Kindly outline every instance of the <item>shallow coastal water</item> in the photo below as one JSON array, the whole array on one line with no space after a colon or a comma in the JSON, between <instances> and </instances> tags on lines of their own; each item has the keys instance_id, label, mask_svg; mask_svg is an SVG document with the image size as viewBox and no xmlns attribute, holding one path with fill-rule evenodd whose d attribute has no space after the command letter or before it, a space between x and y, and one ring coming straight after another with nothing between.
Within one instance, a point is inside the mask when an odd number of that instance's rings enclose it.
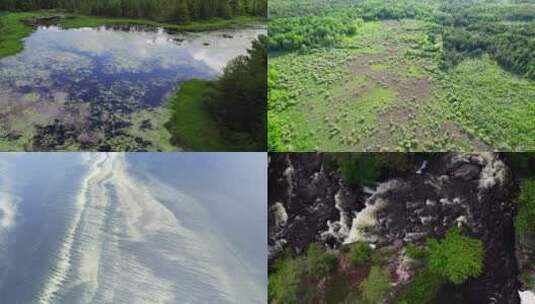
<instances>
[{"instance_id":1,"label":"shallow coastal water","mask_svg":"<svg viewBox=\"0 0 535 304\"><path fill-rule=\"evenodd\" d=\"M85 154L73 153L33 154L0 154L0 303L265 303L266 299L266 196L266 156L261 154L125 154L103 153ZM232 181L226 177L232 173Z\"/></svg>"},{"instance_id":2,"label":"shallow coastal water","mask_svg":"<svg viewBox=\"0 0 535 304\"><path fill-rule=\"evenodd\" d=\"M25 51L0 61L0 145L10 150L32 149L37 150L150 150L173 149L166 141L163 125L168 117L163 105L168 95L183 81L195 78L202 79L215 79L231 59L244 54L256 37L266 32L263 27L171 35L159 29L109 27L72 29L66 30L55 27L39 27L35 33L25 39Z\"/></svg>"}]
</instances>

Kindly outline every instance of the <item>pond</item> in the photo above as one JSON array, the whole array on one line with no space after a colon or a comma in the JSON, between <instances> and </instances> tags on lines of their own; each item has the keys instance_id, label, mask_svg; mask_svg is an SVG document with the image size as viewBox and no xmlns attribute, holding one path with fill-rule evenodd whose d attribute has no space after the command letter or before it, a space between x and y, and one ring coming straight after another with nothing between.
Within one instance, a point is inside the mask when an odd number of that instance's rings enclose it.
<instances>
[{"instance_id":1,"label":"pond","mask_svg":"<svg viewBox=\"0 0 535 304\"><path fill-rule=\"evenodd\" d=\"M93 28L63 29L53 26L39 28L25 40L25 50L0 62L0 148L7 150L168 150L178 149L169 143L170 136L163 126L170 115L165 107L166 100L181 82L191 79L216 79L231 59L244 54L258 34L266 34L265 28L260 26L241 29L234 29L195 33L170 34L161 29L150 29L132 26L125 27L121 26Z\"/></svg>"}]
</instances>

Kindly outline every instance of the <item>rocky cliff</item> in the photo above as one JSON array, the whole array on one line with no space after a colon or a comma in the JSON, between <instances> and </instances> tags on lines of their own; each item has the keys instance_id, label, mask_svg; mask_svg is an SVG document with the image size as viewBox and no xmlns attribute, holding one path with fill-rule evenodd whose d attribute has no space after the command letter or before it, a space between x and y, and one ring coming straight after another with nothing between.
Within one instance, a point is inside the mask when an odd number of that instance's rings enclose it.
<instances>
[{"instance_id":1,"label":"rocky cliff","mask_svg":"<svg viewBox=\"0 0 535 304\"><path fill-rule=\"evenodd\" d=\"M511 171L499 154L438 154L425 161L414 161L407 173L387 178L376 184L367 187L347 185L336 166L330 165L327 154L270 154L269 179L269 255L272 260L285 248L299 252L312 242L321 242L331 248L363 239L377 246L402 246L408 243L421 243L430 237L442 237L451 227L458 227L465 234L483 241L485 248L484 271L480 278L467 280L464 284L464 298L467 303L521 303L518 294L519 285L517 280L518 268L515 253L515 236L513 222L515 207L513 200L517 190Z\"/></svg>"}]
</instances>

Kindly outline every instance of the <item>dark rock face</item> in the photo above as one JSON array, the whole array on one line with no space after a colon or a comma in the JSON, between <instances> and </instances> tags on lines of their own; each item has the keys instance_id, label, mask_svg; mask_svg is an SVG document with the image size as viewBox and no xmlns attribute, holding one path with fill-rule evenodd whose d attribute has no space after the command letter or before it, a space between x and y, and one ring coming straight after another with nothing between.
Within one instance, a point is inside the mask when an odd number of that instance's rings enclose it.
<instances>
[{"instance_id":1,"label":"dark rock face","mask_svg":"<svg viewBox=\"0 0 535 304\"><path fill-rule=\"evenodd\" d=\"M358 191L347 186L343 181L339 173L328 165L325 155L312 153L303 154L271 154L268 175L269 184L268 191L268 207L270 211L268 217L269 233L270 259L277 256L283 248L291 248L297 252L303 250L308 244L322 240L321 233L328 229L327 224L341 219L340 215L343 210L350 212L363 207L357 199ZM342 240L328 237L324 240L334 246ZM332 229L336 230L344 228L339 226Z\"/></svg>"},{"instance_id":2,"label":"dark rock face","mask_svg":"<svg viewBox=\"0 0 535 304\"><path fill-rule=\"evenodd\" d=\"M377 235L381 243L389 244L399 239L409 242L420 242L429 237L441 237L452 227L458 226L465 234L483 240L485 247L484 273L480 278L468 280L465 285L465 300L470 303L519 303L517 276L518 272L514 249L514 237L513 217L515 205L512 201L514 196L514 184L511 172L496 155L446 155L437 160L431 170L421 175L404 178L397 186L384 193L376 193L374 198L368 199L368 204L375 204L379 200L387 202L385 207L377 213L377 225L373 226L370 233Z\"/></svg>"},{"instance_id":3,"label":"dark rock face","mask_svg":"<svg viewBox=\"0 0 535 304\"><path fill-rule=\"evenodd\" d=\"M333 169L325 169L326 156L319 154L301 154L271 155L269 174L269 199L270 213L269 230L271 255L276 254L281 248L274 249L273 244L298 250L304 248L309 242L322 241L329 245L365 240L381 246L390 246L400 243L420 243L431 237L440 237L453 227L458 227L465 234L483 241L485 248L484 273L478 278L467 280L464 285L465 302L470 303L502 303L511 304L520 303L517 264L515 256L515 239L513 221L515 210L513 199L517 191L510 170L497 154L443 154L434 158L419 172L380 183L375 190L368 189L369 197L365 198L359 190L345 186L339 174ZM276 211L283 208L287 211L287 220L274 226Z\"/></svg>"}]
</instances>

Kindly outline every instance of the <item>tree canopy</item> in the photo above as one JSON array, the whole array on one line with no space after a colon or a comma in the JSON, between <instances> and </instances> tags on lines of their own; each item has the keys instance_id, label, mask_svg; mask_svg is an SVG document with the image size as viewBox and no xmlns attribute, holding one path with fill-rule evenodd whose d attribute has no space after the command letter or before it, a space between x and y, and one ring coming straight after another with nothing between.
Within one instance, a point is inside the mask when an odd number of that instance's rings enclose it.
<instances>
[{"instance_id":1,"label":"tree canopy","mask_svg":"<svg viewBox=\"0 0 535 304\"><path fill-rule=\"evenodd\" d=\"M185 23L194 20L210 19L215 17L226 18L230 18L234 16L245 15L266 16L267 12L267 0L0 0L0 10L10 10L64 9L69 11L92 15L98 15L118 17L144 18L161 21L176 21Z\"/></svg>"},{"instance_id":2,"label":"tree canopy","mask_svg":"<svg viewBox=\"0 0 535 304\"><path fill-rule=\"evenodd\" d=\"M270 2L270 51L292 51L334 46L345 36L355 35L363 21L384 20L419 19L427 21L436 25L433 35L441 36L443 45L442 66L445 70L452 68L467 58L488 54L505 69L535 80L535 6L532 0L501 1L483 0L372 0L350 1L344 0L324 1L320 0L312 1L299 0L295 1L274 0Z\"/></svg>"},{"instance_id":3,"label":"tree canopy","mask_svg":"<svg viewBox=\"0 0 535 304\"><path fill-rule=\"evenodd\" d=\"M388 290L389 290L390 286L391 275L389 271L378 266L372 266L367 278L360 284L360 289L362 294L362 298L365 303L373 304L378 303L383 303Z\"/></svg>"},{"instance_id":4,"label":"tree canopy","mask_svg":"<svg viewBox=\"0 0 535 304\"><path fill-rule=\"evenodd\" d=\"M535 222L533 219L535 215L535 178L526 178L521 182L520 189L520 194L517 200L519 207L519 211L515 221L515 225L518 230L527 234L535 236Z\"/></svg>"},{"instance_id":5,"label":"tree canopy","mask_svg":"<svg viewBox=\"0 0 535 304\"><path fill-rule=\"evenodd\" d=\"M267 36L261 35L252 44L252 48L248 50L248 55L235 58L227 65L222 76L218 81L216 85L216 91L212 96L208 96L207 103L207 107L214 117L217 120L226 128L232 131L248 134L248 138L240 140L250 141L247 145L250 149L262 151L266 149L266 111L267 89Z\"/></svg>"},{"instance_id":6,"label":"tree canopy","mask_svg":"<svg viewBox=\"0 0 535 304\"><path fill-rule=\"evenodd\" d=\"M440 240L430 239L427 243L430 248L430 255L428 261L428 268L435 273L439 274L454 284L460 284L470 277L476 277L481 274L483 266L484 248L481 240L470 238L462 235L458 229L450 229L447 233L444 239Z\"/></svg>"},{"instance_id":7,"label":"tree canopy","mask_svg":"<svg viewBox=\"0 0 535 304\"><path fill-rule=\"evenodd\" d=\"M319 279L327 276L336 265L337 257L333 254L326 252L317 244L311 244L307 251L307 270L310 275L314 277Z\"/></svg>"}]
</instances>

